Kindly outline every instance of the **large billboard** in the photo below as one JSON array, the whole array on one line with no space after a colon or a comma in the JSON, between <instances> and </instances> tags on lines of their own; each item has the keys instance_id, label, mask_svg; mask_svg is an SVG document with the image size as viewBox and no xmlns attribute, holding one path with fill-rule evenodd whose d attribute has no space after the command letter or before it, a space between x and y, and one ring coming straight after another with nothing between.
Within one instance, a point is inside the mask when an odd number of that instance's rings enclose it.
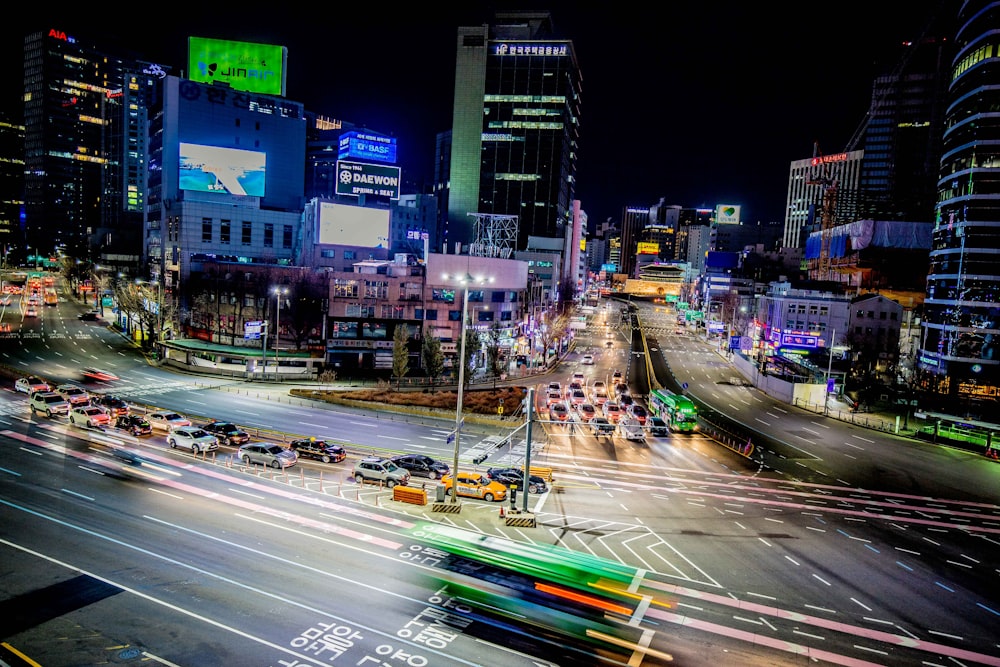
<instances>
[{"instance_id":1,"label":"large billboard","mask_svg":"<svg viewBox=\"0 0 1000 667\"><path fill-rule=\"evenodd\" d=\"M396 139L368 132L349 131L341 135L339 141L338 159L350 158L382 162L395 165L397 152Z\"/></svg>"},{"instance_id":2,"label":"large billboard","mask_svg":"<svg viewBox=\"0 0 1000 667\"><path fill-rule=\"evenodd\" d=\"M637 250L636 254L647 254L658 255L660 251L659 243L655 242L637 242Z\"/></svg>"},{"instance_id":3,"label":"large billboard","mask_svg":"<svg viewBox=\"0 0 1000 667\"><path fill-rule=\"evenodd\" d=\"M285 96L287 52L286 47L191 36L188 41L188 73L191 81L211 84L217 82L228 84L233 90L280 96Z\"/></svg>"},{"instance_id":4,"label":"large billboard","mask_svg":"<svg viewBox=\"0 0 1000 667\"><path fill-rule=\"evenodd\" d=\"M326 202L321 202L319 210L319 229L316 237L318 243L356 246L372 248L377 247L388 247L390 212L385 209L377 209Z\"/></svg>"},{"instance_id":5,"label":"large billboard","mask_svg":"<svg viewBox=\"0 0 1000 667\"><path fill-rule=\"evenodd\" d=\"M737 205L718 205L716 208L716 224L740 224L741 206Z\"/></svg>"},{"instance_id":6,"label":"large billboard","mask_svg":"<svg viewBox=\"0 0 1000 667\"><path fill-rule=\"evenodd\" d=\"M266 154L261 152L181 142L179 146L179 187L183 190L223 193L238 195L263 197L265 193Z\"/></svg>"},{"instance_id":7,"label":"large billboard","mask_svg":"<svg viewBox=\"0 0 1000 667\"><path fill-rule=\"evenodd\" d=\"M400 168L339 160L337 164L337 181L336 194L341 195L354 196L369 195L398 200L400 187Z\"/></svg>"}]
</instances>

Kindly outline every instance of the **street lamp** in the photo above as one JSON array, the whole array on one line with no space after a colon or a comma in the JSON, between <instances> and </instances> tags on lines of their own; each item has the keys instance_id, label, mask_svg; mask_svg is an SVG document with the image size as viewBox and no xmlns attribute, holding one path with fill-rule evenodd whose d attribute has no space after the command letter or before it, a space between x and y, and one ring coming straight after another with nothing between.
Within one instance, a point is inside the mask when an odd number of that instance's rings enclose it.
<instances>
[{"instance_id":1,"label":"street lamp","mask_svg":"<svg viewBox=\"0 0 1000 667\"><path fill-rule=\"evenodd\" d=\"M468 316L469 288L470 284L484 284L488 282L492 282L492 278L475 278L467 273L463 276L444 276L445 281L455 281L463 286L463 304L460 334L459 369L456 414L456 421L454 435L453 467L451 471L453 491L451 495L451 502L458 505L457 480L459 461L460 439L463 409L467 322Z\"/></svg>"},{"instance_id":2,"label":"street lamp","mask_svg":"<svg viewBox=\"0 0 1000 667\"><path fill-rule=\"evenodd\" d=\"M275 323L274 342L275 364L275 380L279 379L278 344L280 336L280 314L282 298L288 294L288 287L274 287L271 292L276 296L277 306Z\"/></svg>"}]
</instances>

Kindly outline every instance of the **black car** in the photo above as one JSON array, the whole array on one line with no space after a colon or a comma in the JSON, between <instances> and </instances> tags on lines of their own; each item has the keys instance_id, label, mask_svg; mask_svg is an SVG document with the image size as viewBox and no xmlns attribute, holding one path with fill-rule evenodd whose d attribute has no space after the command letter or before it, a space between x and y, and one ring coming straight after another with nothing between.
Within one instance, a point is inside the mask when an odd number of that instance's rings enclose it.
<instances>
[{"instance_id":1,"label":"black car","mask_svg":"<svg viewBox=\"0 0 1000 667\"><path fill-rule=\"evenodd\" d=\"M449 465L441 461L436 460L428 456L420 454L403 454L390 457L390 460L398 466L408 471L413 476L420 476L435 480L449 473L450 469Z\"/></svg>"},{"instance_id":2,"label":"black car","mask_svg":"<svg viewBox=\"0 0 1000 667\"><path fill-rule=\"evenodd\" d=\"M100 313L95 311L89 311L79 315L78 318L83 321L96 321L100 320Z\"/></svg>"},{"instance_id":3,"label":"black car","mask_svg":"<svg viewBox=\"0 0 1000 667\"><path fill-rule=\"evenodd\" d=\"M338 463L346 459L347 454L345 448L341 445L314 438L307 438L290 441L289 448L297 453L300 457L304 457L319 460L325 463Z\"/></svg>"},{"instance_id":4,"label":"black car","mask_svg":"<svg viewBox=\"0 0 1000 667\"><path fill-rule=\"evenodd\" d=\"M235 424L227 422L213 421L201 427L202 429L215 436L219 444L236 447L249 442L250 438L249 434L241 429Z\"/></svg>"},{"instance_id":5,"label":"black car","mask_svg":"<svg viewBox=\"0 0 1000 667\"><path fill-rule=\"evenodd\" d=\"M647 422L648 429L651 436L669 436L669 428L666 422L662 418L653 416L648 419Z\"/></svg>"},{"instance_id":6,"label":"black car","mask_svg":"<svg viewBox=\"0 0 1000 667\"><path fill-rule=\"evenodd\" d=\"M150 435L152 432L152 427L149 421L138 415L133 415L126 414L117 417L115 421L115 428L129 432L134 436L139 436Z\"/></svg>"},{"instance_id":7,"label":"black car","mask_svg":"<svg viewBox=\"0 0 1000 667\"><path fill-rule=\"evenodd\" d=\"M91 397L91 403L103 408L107 412L114 418L128 414L129 407L127 403L119 397L109 394L104 394Z\"/></svg>"},{"instance_id":8,"label":"black car","mask_svg":"<svg viewBox=\"0 0 1000 667\"><path fill-rule=\"evenodd\" d=\"M523 490L523 470L516 468L503 468L495 467L488 469L486 473L489 478L502 484L508 487L514 486L519 490ZM548 488L545 479L536 475L531 475L529 479L528 488L529 493L542 493L546 492Z\"/></svg>"}]
</instances>

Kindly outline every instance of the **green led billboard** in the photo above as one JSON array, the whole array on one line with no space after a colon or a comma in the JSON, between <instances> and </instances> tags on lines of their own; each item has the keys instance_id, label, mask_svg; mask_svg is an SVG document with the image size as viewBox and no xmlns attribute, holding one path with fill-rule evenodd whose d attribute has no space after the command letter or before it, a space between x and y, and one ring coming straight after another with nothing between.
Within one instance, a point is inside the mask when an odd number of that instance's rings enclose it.
<instances>
[{"instance_id":1,"label":"green led billboard","mask_svg":"<svg viewBox=\"0 0 1000 667\"><path fill-rule=\"evenodd\" d=\"M189 38L188 59L188 74L192 81L211 84L217 82L225 83L235 90L279 96L285 96L287 48L280 46L195 37Z\"/></svg>"}]
</instances>

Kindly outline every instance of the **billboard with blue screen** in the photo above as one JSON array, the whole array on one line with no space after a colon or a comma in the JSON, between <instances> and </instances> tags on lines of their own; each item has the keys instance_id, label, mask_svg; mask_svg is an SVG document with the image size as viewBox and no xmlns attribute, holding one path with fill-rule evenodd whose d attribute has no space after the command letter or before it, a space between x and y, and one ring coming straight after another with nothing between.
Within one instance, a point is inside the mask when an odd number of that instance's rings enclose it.
<instances>
[{"instance_id":1,"label":"billboard with blue screen","mask_svg":"<svg viewBox=\"0 0 1000 667\"><path fill-rule=\"evenodd\" d=\"M228 148L181 142L179 160L179 189L201 192L213 192L237 195L264 197L265 190L266 154L262 152Z\"/></svg>"}]
</instances>

